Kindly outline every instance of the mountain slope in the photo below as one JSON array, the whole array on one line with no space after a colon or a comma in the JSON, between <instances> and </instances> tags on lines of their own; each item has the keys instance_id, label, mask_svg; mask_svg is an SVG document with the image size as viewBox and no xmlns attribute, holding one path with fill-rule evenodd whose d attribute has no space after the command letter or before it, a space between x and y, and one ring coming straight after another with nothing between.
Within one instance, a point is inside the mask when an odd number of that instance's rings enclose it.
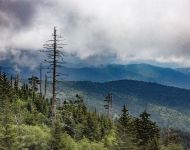
<instances>
[{"instance_id":1,"label":"mountain slope","mask_svg":"<svg viewBox=\"0 0 190 150\"><path fill-rule=\"evenodd\" d=\"M162 126L171 126L178 129L190 130L190 90L183 89L165 86L153 83L148 83L139 81L127 80L119 80L121 81L116 81L101 83L90 82L86 81L64 82L60 82L58 86L60 92L61 90L60 96L62 99L71 97L77 93L78 93L84 97L89 105L91 106L92 110L96 108L103 112L104 112L104 107L103 109L104 102L103 100L108 92L113 92L113 110L115 114L119 114L121 109L122 105L126 104L129 109L131 114L137 115L145 109L146 109L151 113L154 120L158 120L158 123Z\"/></svg>"},{"instance_id":2,"label":"mountain slope","mask_svg":"<svg viewBox=\"0 0 190 150\"><path fill-rule=\"evenodd\" d=\"M102 82L109 81L125 79L129 79L141 81L152 82L158 83L160 84L172 86L184 88L190 88L190 75L188 75L174 69L168 68L163 68L145 64L132 64L128 65L109 65L101 67L96 67L76 68L67 68L63 69L63 72L65 72L70 75L67 78L67 80L75 81L79 81L83 80L88 81Z\"/></svg>"},{"instance_id":3,"label":"mountain slope","mask_svg":"<svg viewBox=\"0 0 190 150\"><path fill-rule=\"evenodd\" d=\"M190 68L188 67L186 68L176 68L176 70L180 72L185 74L190 75Z\"/></svg>"}]
</instances>

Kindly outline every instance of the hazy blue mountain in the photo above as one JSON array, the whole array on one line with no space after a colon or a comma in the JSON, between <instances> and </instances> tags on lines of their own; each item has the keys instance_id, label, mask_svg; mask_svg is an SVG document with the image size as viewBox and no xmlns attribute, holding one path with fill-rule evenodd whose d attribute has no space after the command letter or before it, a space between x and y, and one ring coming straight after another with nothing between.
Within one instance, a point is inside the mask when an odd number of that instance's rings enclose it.
<instances>
[{"instance_id":1,"label":"hazy blue mountain","mask_svg":"<svg viewBox=\"0 0 190 150\"><path fill-rule=\"evenodd\" d=\"M126 79L130 79L134 80L152 82L159 83L165 85L174 86L184 88L190 88L190 75L174 69L168 68L163 68L146 64L131 64L129 65L110 65L98 67L94 67L76 68L66 68L62 71L65 72L70 75L66 78L66 80L77 81L88 81L101 82L117 80Z\"/></svg>"},{"instance_id":2,"label":"hazy blue mountain","mask_svg":"<svg viewBox=\"0 0 190 150\"><path fill-rule=\"evenodd\" d=\"M190 68L188 67L186 68L177 68L176 70L180 72L185 74L190 75Z\"/></svg>"},{"instance_id":3,"label":"hazy blue mountain","mask_svg":"<svg viewBox=\"0 0 190 150\"><path fill-rule=\"evenodd\" d=\"M121 65L112 64L108 65L104 65L95 67L92 66L88 67L82 67L74 68L68 67L62 68L58 71L60 72L69 75L65 77L64 76L64 80L71 81L85 81L102 82L118 80L126 79L150 82L158 83L160 84L178 87L185 88L190 88L190 73L188 73L189 68L181 68L177 69L165 68L154 66L146 64L135 64ZM15 73L15 69L16 70L22 75L22 78L28 78L29 75L34 74L38 76L39 76L39 67L32 69L32 66L28 67L24 64L20 63L21 64L17 64L14 57L12 56L2 61L0 61L0 66L2 66L4 71L10 73L8 74ZM29 54L26 52L19 56L17 60L21 59L24 63L24 61L30 60L30 55L32 56L31 60L34 61L36 60L34 58L39 57L35 54ZM28 61L26 64L28 65L32 62Z\"/></svg>"},{"instance_id":4,"label":"hazy blue mountain","mask_svg":"<svg viewBox=\"0 0 190 150\"><path fill-rule=\"evenodd\" d=\"M113 95L113 113L119 115L121 111L120 111L123 105L126 104L132 115L137 115L145 109L152 114L153 119L157 121L161 126L168 126L168 125L172 127L190 131L190 90L183 89L166 86L161 85L154 83L148 83L140 81L128 80L120 80L116 81L101 83L85 81L73 81L59 82L58 87L60 92L59 96L62 100L71 98L76 94L82 95L90 107L92 111L96 108L101 111L105 113L104 106L104 99L108 92L111 92Z\"/></svg>"}]
</instances>

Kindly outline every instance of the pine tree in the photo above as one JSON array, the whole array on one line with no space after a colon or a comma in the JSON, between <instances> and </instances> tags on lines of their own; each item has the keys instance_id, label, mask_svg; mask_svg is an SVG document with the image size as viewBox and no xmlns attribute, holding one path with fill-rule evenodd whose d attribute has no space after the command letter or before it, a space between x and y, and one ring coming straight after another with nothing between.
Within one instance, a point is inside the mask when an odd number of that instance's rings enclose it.
<instances>
[{"instance_id":1,"label":"pine tree","mask_svg":"<svg viewBox=\"0 0 190 150\"><path fill-rule=\"evenodd\" d=\"M11 124L13 124L13 118L12 107L11 103L15 100L16 97L15 96L14 91L11 86L10 82L9 82L7 77L5 73L4 73L0 75L0 130L1 130L0 132L2 136L0 138L0 147L4 148L5 149L12 149L12 143L14 139L14 133L13 133L11 128Z\"/></svg>"},{"instance_id":2,"label":"pine tree","mask_svg":"<svg viewBox=\"0 0 190 150\"><path fill-rule=\"evenodd\" d=\"M141 114L140 113L140 118L137 118L136 120L137 136L138 140L139 138L139 144L138 142L139 148L140 146L142 150L149 150L148 147L149 144L153 142L154 143L156 143L158 141L159 137L159 129L157 125L155 124L157 123L152 122L150 119L150 114L147 113L146 110ZM154 149L156 150L156 148Z\"/></svg>"},{"instance_id":3,"label":"pine tree","mask_svg":"<svg viewBox=\"0 0 190 150\"><path fill-rule=\"evenodd\" d=\"M12 143L14 142L14 133L11 126L13 123L13 114L11 108L11 104L7 96L6 96L5 100L2 106L4 107L2 109L1 107L0 116L1 116L0 119L0 123L2 126L2 128L0 132L1 132L2 136L0 138L0 145L1 145L0 147L4 147L3 148L8 150L12 150L12 145L13 147Z\"/></svg>"},{"instance_id":4,"label":"pine tree","mask_svg":"<svg viewBox=\"0 0 190 150\"><path fill-rule=\"evenodd\" d=\"M120 125L122 125L124 127L128 127L130 123L130 118L127 108L126 110L126 106L124 104L122 111L123 112L120 118L119 117L119 121Z\"/></svg>"},{"instance_id":5,"label":"pine tree","mask_svg":"<svg viewBox=\"0 0 190 150\"><path fill-rule=\"evenodd\" d=\"M61 137L63 132L60 121L56 121L55 124L55 125L52 132L53 138L52 136L51 149L54 150L58 150L62 149L61 144Z\"/></svg>"},{"instance_id":6,"label":"pine tree","mask_svg":"<svg viewBox=\"0 0 190 150\"><path fill-rule=\"evenodd\" d=\"M135 136L134 128L133 127L134 125L133 118L129 116L128 110L127 109L125 105L124 105L122 110L122 114L118 121L117 128L117 136L118 144L116 148L118 149L127 150L136 149Z\"/></svg>"},{"instance_id":7,"label":"pine tree","mask_svg":"<svg viewBox=\"0 0 190 150\"><path fill-rule=\"evenodd\" d=\"M87 117L87 121L85 127L85 133L86 137L92 141L99 141L101 136L101 132L100 127L97 120L96 116L93 114L89 113L89 115Z\"/></svg>"}]
</instances>

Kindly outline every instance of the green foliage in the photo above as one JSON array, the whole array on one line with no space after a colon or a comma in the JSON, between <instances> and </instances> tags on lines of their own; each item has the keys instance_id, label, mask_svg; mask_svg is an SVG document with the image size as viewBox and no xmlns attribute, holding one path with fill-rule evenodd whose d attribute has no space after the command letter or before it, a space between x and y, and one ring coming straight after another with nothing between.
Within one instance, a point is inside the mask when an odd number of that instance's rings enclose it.
<instances>
[{"instance_id":1,"label":"green foliage","mask_svg":"<svg viewBox=\"0 0 190 150\"><path fill-rule=\"evenodd\" d=\"M101 136L100 133L101 135L100 131L100 127L97 119L95 115L93 114L89 114L86 119L85 129L84 131L85 137L86 137L91 140L93 141L94 140L100 140Z\"/></svg>"},{"instance_id":2,"label":"green foliage","mask_svg":"<svg viewBox=\"0 0 190 150\"><path fill-rule=\"evenodd\" d=\"M117 128L117 144L116 149L137 149L136 144L137 146L136 139L136 132L134 119L130 116L129 115L128 110L127 110L125 105L124 104L122 111L123 112L118 121Z\"/></svg>"},{"instance_id":3,"label":"green foliage","mask_svg":"<svg viewBox=\"0 0 190 150\"><path fill-rule=\"evenodd\" d=\"M38 149L45 150L49 147L48 145L51 138L50 129L44 126L37 126L19 125L20 126L14 125L10 125L6 127L1 126L0 129L0 144L1 148L13 150L24 149L22 148L33 149Z\"/></svg>"},{"instance_id":4,"label":"green foliage","mask_svg":"<svg viewBox=\"0 0 190 150\"><path fill-rule=\"evenodd\" d=\"M15 134L11 125L9 125L11 124L7 125L4 127L5 126L0 126L0 145L1 149L12 149L13 147L13 143L15 139Z\"/></svg>"},{"instance_id":5,"label":"green foliage","mask_svg":"<svg viewBox=\"0 0 190 150\"><path fill-rule=\"evenodd\" d=\"M63 108L59 111L61 111L62 119L64 123L64 130L73 138L77 140L79 140L85 137L91 140L92 141L101 141L103 137L109 133L112 128L112 124L110 119L102 115L95 114L97 113L95 112L87 112L87 109L82 99L78 99L78 97L76 96L77 99L75 101L65 102L64 103Z\"/></svg>"},{"instance_id":6,"label":"green foliage","mask_svg":"<svg viewBox=\"0 0 190 150\"><path fill-rule=\"evenodd\" d=\"M162 146L160 150L183 150L183 149L182 145L178 144L170 144L167 146Z\"/></svg>"},{"instance_id":7,"label":"green foliage","mask_svg":"<svg viewBox=\"0 0 190 150\"><path fill-rule=\"evenodd\" d=\"M61 124L58 120L57 122L56 120L54 128L52 130L52 136L51 143L51 147L53 150L57 150L62 149L64 145L63 144L62 142L61 144L62 138L63 131L64 133L62 126L61 128Z\"/></svg>"},{"instance_id":8,"label":"green foliage","mask_svg":"<svg viewBox=\"0 0 190 150\"><path fill-rule=\"evenodd\" d=\"M152 122L149 117L150 117L150 113L149 115L145 110L141 115L140 113L140 118L137 118L135 122L136 122L137 136L138 140L139 138L139 144L138 142L139 147L143 147L141 148L146 149L146 148L150 143L153 146L152 144L154 144L155 150L160 148L156 147L158 139L159 139L159 129L157 125L155 124L157 123Z\"/></svg>"},{"instance_id":9,"label":"green foliage","mask_svg":"<svg viewBox=\"0 0 190 150\"><path fill-rule=\"evenodd\" d=\"M40 84L40 79L39 81L38 77L32 75L32 77L30 78L28 78L29 83L33 92L38 90L38 84Z\"/></svg>"},{"instance_id":10,"label":"green foliage","mask_svg":"<svg viewBox=\"0 0 190 150\"><path fill-rule=\"evenodd\" d=\"M44 126L33 126L25 125L21 125L19 126L13 126L14 130L15 133L17 134L15 139L16 139L13 145L15 150L25 148L32 149L36 149L45 150L49 148L49 143L51 138L50 129L48 127Z\"/></svg>"},{"instance_id":11,"label":"green foliage","mask_svg":"<svg viewBox=\"0 0 190 150\"><path fill-rule=\"evenodd\" d=\"M49 115L51 104L41 95L37 93L37 86L38 82L36 77L34 82L31 77L31 90L26 83L20 87L17 82L16 88L12 85L5 74L0 74L0 149L17 150L25 149L32 150L76 150L154 150L177 150L181 150L182 148L174 133L169 135L171 136L166 138L169 142L165 143L165 136L161 141L159 135L159 129L156 123L152 122L149 114L145 111L141 114L139 118L132 117L124 104L121 115L118 119L114 120L114 125L111 119L97 112L88 111L86 106L82 97L77 94L71 101L64 101L63 105L59 105L57 110L56 121L53 127L51 125L51 119Z\"/></svg>"},{"instance_id":12,"label":"green foliage","mask_svg":"<svg viewBox=\"0 0 190 150\"><path fill-rule=\"evenodd\" d=\"M92 142L89 140L85 138L85 139L80 140L78 143L78 150L107 150L107 148L105 148L103 143L99 142L98 143L96 142Z\"/></svg>"},{"instance_id":13,"label":"green foliage","mask_svg":"<svg viewBox=\"0 0 190 150\"><path fill-rule=\"evenodd\" d=\"M167 123L173 128L181 130L190 130L190 111L189 107L190 91L185 89L181 89L173 87L164 86L152 83L142 82L131 80L121 80L119 81L115 81L103 83L90 82L86 81L72 82L59 82L58 85L59 88L62 93L62 98L64 99L68 97L72 97L74 94L72 93L81 93L85 98L85 102L90 106L96 107L98 112L104 112L103 101L104 97L108 92L112 91L114 99L114 105L113 110L119 114L122 105L125 103L130 110L131 114L135 114L136 115L142 112L146 106L148 112L151 113L152 118L160 125L158 126L164 127Z\"/></svg>"},{"instance_id":14,"label":"green foliage","mask_svg":"<svg viewBox=\"0 0 190 150\"><path fill-rule=\"evenodd\" d=\"M61 145L60 146L59 150L78 150L78 148L77 144L72 137L65 133L63 133L60 140Z\"/></svg>"},{"instance_id":15,"label":"green foliage","mask_svg":"<svg viewBox=\"0 0 190 150\"><path fill-rule=\"evenodd\" d=\"M117 136L116 129L112 129L109 134L104 137L102 141L104 143L105 147L106 147L110 150L116 149L115 148L117 145Z\"/></svg>"}]
</instances>

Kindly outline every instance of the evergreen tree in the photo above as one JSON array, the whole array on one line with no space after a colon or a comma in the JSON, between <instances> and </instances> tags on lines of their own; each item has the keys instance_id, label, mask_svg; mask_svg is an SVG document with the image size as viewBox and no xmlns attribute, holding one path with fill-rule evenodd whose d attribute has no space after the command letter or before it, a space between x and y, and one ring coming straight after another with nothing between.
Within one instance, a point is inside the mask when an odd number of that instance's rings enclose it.
<instances>
[{"instance_id":1,"label":"evergreen tree","mask_svg":"<svg viewBox=\"0 0 190 150\"><path fill-rule=\"evenodd\" d=\"M51 144L52 146L51 145L52 150L60 150L62 148L61 145L61 138L63 131L62 126L61 128L61 123L58 121L56 121L55 126L52 132L52 136L53 135Z\"/></svg>"},{"instance_id":2,"label":"evergreen tree","mask_svg":"<svg viewBox=\"0 0 190 150\"><path fill-rule=\"evenodd\" d=\"M122 114L118 121L117 130L117 135L118 143L116 148L119 149L127 150L136 149L135 136L135 132L133 127L134 125L133 118L129 116L128 110L127 109L125 105L124 105L122 110Z\"/></svg>"},{"instance_id":3,"label":"evergreen tree","mask_svg":"<svg viewBox=\"0 0 190 150\"><path fill-rule=\"evenodd\" d=\"M6 149L11 150L12 148L12 144L14 140L14 136L13 136L14 134L11 128L11 124L13 124L13 120L12 115L13 115L11 111L10 106L11 105L9 101L7 99L7 97L5 103L4 101L3 109L1 109L1 114L2 112L0 120L2 126L1 129L1 134L2 134L0 138L0 142L1 146L5 148Z\"/></svg>"},{"instance_id":4,"label":"evergreen tree","mask_svg":"<svg viewBox=\"0 0 190 150\"><path fill-rule=\"evenodd\" d=\"M155 122L152 122L150 119L150 114L147 113L146 110L141 114L140 113L140 118L137 118L136 121L137 135L137 139L138 137L139 142L138 144L141 149L144 150L149 150L148 146L149 144L153 144L152 147L154 144L155 148L156 149L154 150L159 149L155 144L158 142L159 138L159 129Z\"/></svg>"},{"instance_id":5,"label":"evergreen tree","mask_svg":"<svg viewBox=\"0 0 190 150\"><path fill-rule=\"evenodd\" d=\"M31 87L32 97L32 101L30 98L30 102L28 107L32 112L33 110L33 104L35 97L36 93L35 93L38 89L38 84L40 84L40 79L39 81L38 77L32 75L32 77L30 78L28 78L29 83Z\"/></svg>"},{"instance_id":6,"label":"evergreen tree","mask_svg":"<svg viewBox=\"0 0 190 150\"><path fill-rule=\"evenodd\" d=\"M86 126L85 124L85 129L84 133L85 131L85 136L92 141L99 141L101 136L100 125L99 127L98 121L95 115L96 114L92 114L88 113L90 114L87 116Z\"/></svg>"},{"instance_id":7,"label":"evergreen tree","mask_svg":"<svg viewBox=\"0 0 190 150\"><path fill-rule=\"evenodd\" d=\"M119 117L119 122L121 126L129 128L130 122L130 118L127 108L126 110L126 106L124 105L122 110L122 114L120 118Z\"/></svg>"}]
</instances>

